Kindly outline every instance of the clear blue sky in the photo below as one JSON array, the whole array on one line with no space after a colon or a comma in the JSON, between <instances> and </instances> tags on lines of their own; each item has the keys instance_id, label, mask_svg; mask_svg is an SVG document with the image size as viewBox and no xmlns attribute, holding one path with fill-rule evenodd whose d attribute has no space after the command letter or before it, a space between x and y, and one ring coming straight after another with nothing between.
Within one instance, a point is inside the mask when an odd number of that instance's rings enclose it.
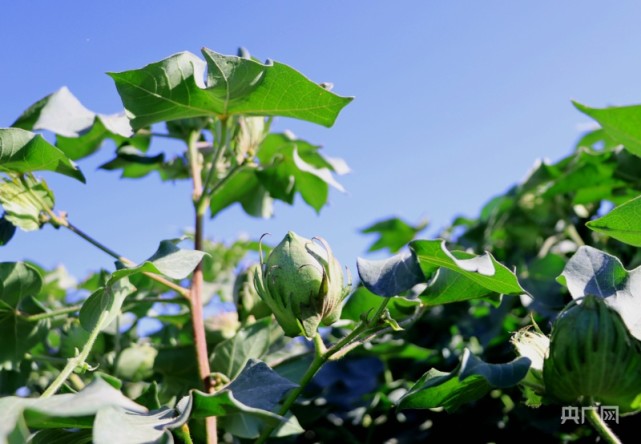
<instances>
[{"instance_id":1,"label":"clear blue sky","mask_svg":"<svg viewBox=\"0 0 641 444\"><path fill-rule=\"evenodd\" d=\"M255 57L285 62L317 82L332 81L335 92L356 97L331 129L279 118L277 129L291 128L299 137L324 145L326 155L344 157L354 171L341 179L349 194L331 193L331 205L318 216L309 207L277 204L273 220L253 220L234 207L206 226L209 237L232 240L241 232L255 238L268 231L278 240L289 228L307 237L319 235L328 239L340 260L354 270L355 257L362 255L372 239L356 232L379 218L398 215L412 222L428 216L432 235L458 214L475 216L483 203L522 178L536 158L558 159L570 152L579 134L579 126L590 121L571 107L571 98L593 106L641 103L641 2L556 1L528 2L488 1L276 1L160 1L58 2L33 0L8 3L3 6L0 30L0 126L9 126L28 105L66 84L88 109L109 114L122 109L114 84L104 73L136 68L186 49L197 54L203 45L222 53L235 53L239 45L248 48ZM159 240L175 237L192 223L188 183L161 183L155 176L142 181L118 180L118 174L95 169L111 157L114 148L108 143L100 153L79 163L89 180L86 186L65 177L45 175L56 195L58 209L69 211L71 221L128 258L140 260L153 253ZM37 233L18 232L8 247L0 248L0 261L30 258L49 268L63 262L79 278L91 270L111 266L111 259L68 232L49 227Z\"/></svg>"}]
</instances>

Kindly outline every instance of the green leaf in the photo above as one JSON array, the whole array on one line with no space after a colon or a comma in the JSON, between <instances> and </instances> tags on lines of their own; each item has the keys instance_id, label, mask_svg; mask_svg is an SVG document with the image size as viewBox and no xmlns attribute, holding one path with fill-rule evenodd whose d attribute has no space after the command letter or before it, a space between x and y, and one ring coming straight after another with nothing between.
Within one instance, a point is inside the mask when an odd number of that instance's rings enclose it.
<instances>
[{"instance_id":1,"label":"green leaf","mask_svg":"<svg viewBox=\"0 0 641 444\"><path fill-rule=\"evenodd\" d=\"M440 268L438 270L427 288L421 293L420 298L426 306L433 306L473 299L483 299L491 303L497 307L500 302L500 298L497 299L497 293L475 282L464 275L447 268Z\"/></svg>"},{"instance_id":2,"label":"green leaf","mask_svg":"<svg viewBox=\"0 0 641 444\"><path fill-rule=\"evenodd\" d=\"M85 178L77 167L60 149L52 145L41 136L18 128L0 128L0 172L5 172L22 174L35 171L52 171L69 176L85 183Z\"/></svg>"},{"instance_id":3,"label":"green leaf","mask_svg":"<svg viewBox=\"0 0 641 444\"><path fill-rule=\"evenodd\" d=\"M193 404L192 417L197 418L209 416L225 416L242 413L258 419L263 423L273 426L280 424L286 419L272 412L284 395L296 385L279 375L262 362L250 360L236 379L223 389L212 395L192 390ZM246 438L257 438L261 430L250 428L245 431Z\"/></svg>"},{"instance_id":4,"label":"green leaf","mask_svg":"<svg viewBox=\"0 0 641 444\"><path fill-rule=\"evenodd\" d=\"M157 170L161 170L164 164L164 154L161 153L153 156L147 156L140 150L130 145L125 145L118 148L115 159L101 165L99 168L106 170L113 170L122 169L121 178L141 178Z\"/></svg>"},{"instance_id":5,"label":"green leaf","mask_svg":"<svg viewBox=\"0 0 641 444\"><path fill-rule=\"evenodd\" d=\"M359 321L362 315L368 313L371 315L381 304L381 297L373 293L363 286L359 286L349 297L346 302L341 313L341 319L347 319L355 321ZM395 297L388 303L387 308L391 316L395 319L401 319L413 314L420 301L416 299L409 299L402 297Z\"/></svg>"},{"instance_id":6,"label":"green leaf","mask_svg":"<svg viewBox=\"0 0 641 444\"><path fill-rule=\"evenodd\" d=\"M17 364L23 359L25 353L42 341L46 335L49 325L47 321L32 322L25 319L24 315L35 313L33 300L42 287L42 278L35 268L25 263L0 262L0 338L2 338L2 345L0 349L0 367L9 370L17 368Z\"/></svg>"},{"instance_id":7,"label":"green leaf","mask_svg":"<svg viewBox=\"0 0 641 444\"><path fill-rule=\"evenodd\" d=\"M525 292L520 285L516 276L508 268L496 261L490 253L486 253L480 256L475 256L465 252L456 251L450 252L447 248L444 241L436 240L430 241L423 240L411 242L410 248L414 253L426 278L428 278L440 267L446 268L459 274L486 289L499 294L510 295L519 295Z\"/></svg>"},{"instance_id":8,"label":"green leaf","mask_svg":"<svg viewBox=\"0 0 641 444\"><path fill-rule=\"evenodd\" d=\"M111 138L119 145L133 134L128 120L124 113L113 115L100 115L92 112L83 106L79 101L67 88L64 87L38 101L22 114L11 126L29 131L40 130L50 131L56 134L56 144L69 158L76 160L88 156L97 150L106 138ZM139 136L138 142L144 143Z\"/></svg>"},{"instance_id":9,"label":"green leaf","mask_svg":"<svg viewBox=\"0 0 641 444\"><path fill-rule=\"evenodd\" d=\"M359 276L365 287L370 291L380 296L390 297L395 296L408 290L420 283L425 282L425 278L413 252L409 253L401 253L384 260L367 260L360 258L357 259L357 268Z\"/></svg>"},{"instance_id":10,"label":"green leaf","mask_svg":"<svg viewBox=\"0 0 641 444\"><path fill-rule=\"evenodd\" d=\"M389 218L375 223L372 225L361 230L361 233L366 234L374 233L378 235L378 239L369 247L368 251L372 252L384 249L388 249L391 253L395 253L415 238L415 236L427 227L427 221L423 221L414 227L399 218Z\"/></svg>"},{"instance_id":11,"label":"green leaf","mask_svg":"<svg viewBox=\"0 0 641 444\"><path fill-rule=\"evenodd\" d=\"M103 330L119 315L123 303L126 297L136 290L127 279L121 279L112 283L106 287L95 291L83 304L79 314L79 319L83 328L89 332L93 331L96 328ZM107 317L102 320L103 313L107 313Z\"/></svg>"},{"instance_id":12,"label":"green leaf","mask_svg":"<svg viewBox=\"0 0 641 444\"><path fill-rule=\"evenodd\" d=\"M20 228L25 231L34 231L39 229L43 223L41 216L42 212L52 211L54 204L54 197L44 180L36 181L28 177L20 178L17 177L12 180L0 179L0 201L5 211L3 220L8 221L16 227Z\"/></svg>"},{"instance_id":13,"label":"green leaf","mask_svg":"<svg viewBox=\"0 0 641 444\"><path fill-rule=\"evenodd\" d=\"M29 296L37 295L42 287L42 278L39 272L32 266L23 262L4 262L0 264L0 299L2 302L2 306L8 307L14 309L19 309L23 300Z\"/></svg>"},{"instance_id":14,"label":"green leaf","mask_svg":"<svg viewBox=\"0 0 641 444\"><path fill-rule=\"evenodd\" d=\"M342 108L353 99L338 96L315 84L293 69L278 62L263 64L250 59L233 56L224 56L203 47L206 63L190 52L179 53L159 62L153 63L141 69L109 74L114 80L134 129L162 121L204 116L226 116L234 114L293 117L331 127ZM209 69L205 83L205 67Z\"/></svg>"},{"instance_id":15,"label":"green leaf","mask_svg":"<svg viewBox=\"0 0 641 444\"><path fill-rule=\"evenodd\" d=\"M15 233L16 229L15 225L6 218L6 214L2 214L4 215L0 219L0 246L4 246L11 240ZM2 191L0 191L0 195L2 195ZM1 196L0 201L1 203ZM1 184L0 187L1 190Z\"/></svg>"},{"instance_id":16,"label":"green leaf","mask_svg":"<svg viewBox=\"0 0 641 444\"><path fill-rule=\"evenodd\" d=\"M218 344L214 350L211 360L211 371L225 374L228 378L233 379L238 375L251 359L259 359L265 356L269 349L271 343L272 325L271 319L266 318L248 326L240 329L234 336Z\"/></svg>"},{"instance_id":17,"label":"green leaf","mask_svg":"<svg viewBox=\"0 0 641 444\"><path fill-rule=\"evenodd\" d=\"M114 272L109 282L114 282L124 277L139 273L149 272L164 275L173 279L182 279L187 277L196 267L206 253L201 251L182 249L176 246L180 239L176 240L163 240L154 254L142 263L134 267L121 269Z\"/></svg>"},{"instance_id":18,"label":"green leaf","mask_svg":"<svg viewBox=\"0 0 641 444\"><path fill-rule=\"evenodd\" d=\"M624 147L637 156L641 156L641 105L603 108L601 109L588 107L579 103L573 102L577 109L596 120L607 134L618 143L624 145Z\"/></svg>"},{"instance_id":19,"label":"green leaf","mask_svg":"<svg viewBox=\"0 0 641 444\"><path fill-rule=\"evenodd\" d=\"M155 410L160 408L161 406L159 399L159 391L157 381L153 380L140 396L135 399L135 402L139 404L144 406L150 410Z\"/></svg>"},{"instance_id":20,"label":"green leaf","mask_svg":"<svg viewBox=\"0 0 641 444\"><path fill-rule=\"evenodd\" d=\"M620 241L637 247L641 247L641 223L639 220L639 215L641 211L641 195L615 208L604 216L587 223L588 228L612 237Z\"/></svg>"},{"instance_id":21,"label":"green leaf","mask_svg":"<svg viewBox=\"0 0 641 444\"><path fill-rule=\"evenodd\" d=\"M495 388L507 388L516 385L525 377L530 366L530 360L525 357L520 357L507 364L488 364L471 354L469 350L465 349L461 362L452 372L447 373L432 369L422 376L399 401L398 409L425 409L442 407L449 412L455 411L461 406L479 399Z\"/></svg>"},{"instance_id":22,"label":"green leaf","mask_svg":"<svg viewBox=\"0 0 641 444\"><path fill-rule=\"evenodd\" d=\"M588 295L601 296L609 306L617 311L630 331L637 339L641 339L641 290L638 284L641 278L641 266L630 271L626 270L618 258L592 247L582 245L568 262L558 281L566 285L572 297L578 299Z\"/></svg>"},{"instance_id":23,"label":"green leaf","mask_svg":"<svg viewBox=\"0 0 641 444\"><path fill-rule=\"evenodd\" d=\"M239 170L211 194L210 203L210 214L212 218L220 212L234 203L239 202L247 214L256 217L268 218L272 216L273 212L272 205L272 200L267 191L257 178L255 167L244 167Z\"/></svg>"},{"instance_id":24,"label":"green leaf","mask_svg":"<svg viewBox=\"0 0 641 444\"><path fill-rule=\"evenodd\" d=\"M92 418L101 408L116 407L135 413L146 413L146 409L130 400L107 383L98 378L94 380L82 390L75 394L61 394L52 396L48 398L22 398L13 396L0 398L0 410L4 414L0 416L0 442L4 442L12 431L19 423L24 413L24 418L28 426L34 428L86 428L92 425Z\"/></svg>"}]
</instances>

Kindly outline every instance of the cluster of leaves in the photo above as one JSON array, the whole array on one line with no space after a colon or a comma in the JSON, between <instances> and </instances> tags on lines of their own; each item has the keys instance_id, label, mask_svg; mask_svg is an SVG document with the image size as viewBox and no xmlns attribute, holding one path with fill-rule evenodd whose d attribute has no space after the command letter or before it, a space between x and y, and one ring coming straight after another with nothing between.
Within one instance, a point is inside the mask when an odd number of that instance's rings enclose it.
<instances>
[{"instance_id":1,"label":"cluster of leaves","mask_svg":"<svg viewBox=\"0 0 641 444\"><path fill-rule=\"evenodd\" d=\"M205 442L212 439L209 417L218 417L222 437L229 442L277 437L285 442L362 442L442 440L475 435L487 441L513 441L523 436L577 440L592 432L577 424L560 425L560 408L530 389L518 387L531 371L531 358L517 357L509 339L534 318L545 331L569 299L597 295L618 311L636 339L641 336L635 283L641 258L634 247L641 245L641 227L638 223L641 159L640 107L598 109L576 106L603 126L582 138L573 154L553 164L539 162L524 181L486 204L478 218L457 218L438 240L414 240L427 224L412 225L397 218L380 221L362 231L379 235L369 251L386 249L394 256L380 261L358 260L360 283L342 308L341 320L315 338L316 354L307 342L285 336L255 292L251 259L270 248L245 239L229 244L204 241L200 219L207 209L212 217L236 202L251 216L270 217L275 199L292 204L297 194L317 212L326 204L330 187L343 190L334 177L349 170L343 161L321 155L319 147L286 133L270 133L272 116L294 117L330 127L350 98L339 97L280 62L261 63L247 55L225 56L203 48L204 60L190 53L180 53L137 70L112 74L126 111L112 117L90 112L65 87L39 101L0 133L0 203L4 211L0 224L0 246L11 240L16 228L31 232L47 224L69 229L116 259L114 270L102 270L77 284L63 269L48 271L27 262L0 262L0 406L5 414L0 420L0 442ZM121 171L123 178L141 178L155 171L165 180L192 179L196 218L195 250L181 248L180 239L164 241L146 261L136 264L89 237L55 209L54 192L34 172L51 171L85 182L75 162L97 151L106 139L116 144L115 157L102 168ZM166 136L185 142L187 150L173 159L149 151ZM300 383L304 391L289 412L288 401ZM52 142L33 131L45 131L56 139ZM618 432L631 433L624 420Z\"/></svg>"}]
</instances>

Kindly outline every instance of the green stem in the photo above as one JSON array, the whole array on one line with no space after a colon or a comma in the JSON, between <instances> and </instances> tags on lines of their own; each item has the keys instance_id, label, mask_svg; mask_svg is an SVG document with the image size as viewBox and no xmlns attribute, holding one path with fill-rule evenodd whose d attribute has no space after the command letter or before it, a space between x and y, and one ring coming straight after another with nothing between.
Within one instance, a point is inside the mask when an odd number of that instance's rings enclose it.
<instances>
[{"instance_id":1,"label":"green stem","mask_svg":"<svg viewBox=\"0 0 641 444\"><path fill-rule=\"evenodd\" d=\"M103 312L90 334L87 341L78 355L72 358L69 358L66 365L58 376L44 392L42 393L41 398L47 398L55 394L77 367L82 366L85 362L103 326L104 321L107 319L109 312Z\"/></svg>"},{"instance_id":2,"label":"green stem","mask_svg":"<svg viewBox=\"0 0 641 444\"><path fill-rule=\"evenodd\" d=\"M214 155L205 180L202 185L202 192L196 203L196 207L198 214L204 214L209 203L209 197L220 185L220 183L226 181L232 173L233 169L210 190L209 189L216 172L217 165L228 146L228 141L227 118L221 118L220 121L221 131L214 142L215 150Z\"/></svg>"},{"instance_id":3,"label":"green stem","mask_svg":"<svg viewBox=\"0 0 641 444\"><path fill-rule=\"evenodd\" d=\"M303 391L322 366L327 360L327 351L323 352L325 347L319 333L314 336L315 352L314 359L301 379L298 386L289 393L278 413L279 415L283 416L287 413L298 397ZM268 426L263 431L257 440L255 444L262 444L267 440L275 428L274 426Z\"/></svg>"},{"instance_id":4,"label":"green stem","mask_svg":"<svg viewBox=\"0 0 641 444\"><path fill-rule=\"evenodd\" d=\"M278 413L281 416L286 415L290 408L322 366L336 355L345 355L340 351L350 347L351 343L358 342L360 336L376 326L386 307L389 302L389 298L384 298L374 315L371 319L363 320L347 335L341 339L327 350L319 333L317 332L313 339L315 350L314 359L301 379L298 386L289 393ZM263 444L269 437L276 427L266 427L257 440L255 444Z\"/></svg>"},{"instance_id":5,"label":"green stem","mask_svg":"<svg viewBox=\"0 0 641 444\"><path fill-rule=\"evenodd\" d=\"M22 316L22 320L23 319L29 322L36 322L45 319L62 315L75 312L81 309L81 305L74 305L76 306L71 306L49 311L44 313L40 313L31 315Z\"/></svg>"},{"instance_id":6,"label":"green stem","mask_svg":"<svg viewBox=\"0 0 641 444\"><path fill-rule=\"evenodd\" d=\"M620 440L602 419L598 413L596 408L592 408L588 409L586 407L587 413L587 417L590 422L599 435L603 438L605 442L612 444L621 444Z\"/></svg>"}]
</instances>

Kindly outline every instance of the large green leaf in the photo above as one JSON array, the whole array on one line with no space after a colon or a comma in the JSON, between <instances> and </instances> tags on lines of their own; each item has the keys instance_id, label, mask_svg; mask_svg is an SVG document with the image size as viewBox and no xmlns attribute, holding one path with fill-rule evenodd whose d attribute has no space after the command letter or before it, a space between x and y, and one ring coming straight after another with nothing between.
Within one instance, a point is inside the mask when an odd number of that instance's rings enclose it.
<instances>
[{"instance_id":1,"label":"large green leaf","mask_svg":"<svg viewBox=\"0 0 641 444\"><path fill-rule=\"evenodd\" d=\"M624 145L627 150L641 157L641 105L602 108L602 109L588 107L579 103L575 102L574 103L578 110L595 119L602 127L609 136L617 142Z\"/></svg>"},{"instance_id":2,"label":"large green leaf","mask_svg":"<svg viewBox=\"0 0 641 444\"><path fill-rule=\"evenodd\" d=\"M559 280L562 284L566 285L572 297L578 299L588 295L601 296L609 306L617 311L630 331L636 338L641 339L641 266L630 271L626 270L618 258L590 246L581 246L568 262Z\"/></svg>"},{"instance_id":3,"label":"large green leaf","mask_svg":"<svg viewBox=\"0 0 641 444\"><path fill-rule=\"evenodd\" d=\"M28 177L16 177L11 180L0 178L0 203L6 212L2 218L15 226L25 231L34 231L39 229L43 224L42 214L52 210L54 205L54 196L44 180L36 181Z\"/></svg>"},{"instance_id":4,"label":"large green leaf","mask_svg":"<svg viewBox=\"0 0 641 444\"><path fill-rule=\"evenodd\" d=\"M488 296L492 293L511 295L524 293L515 275L488 253L478 256L459 251L449 252L444 241L438 240L428 241L422 240L410 242L410 253L401 253L384 260L370 261L359 258L357 264L359 275L366 288L381 296L394 296L408 290L417 284L427 282L440 267L448 270L432 283L436 288L424 292L424 300L430 304L451 302Z\"/></svg>"},{"instance_id":5,"label":"large green leaf","mask_svg":"<svg viewBox=\"0 0 641 444\"><path fill-rule=\"evenodd\" d=\"M520 285L514 273L494 259L490 252L477 256L465 252L455 251L450 252L447 248L444 241L436 240L431 241L422 240L413 241L410 245L426 278L429 278L440 266L462 275L480 286L498 294L511 295L517 295L525 292Z\"/></svg>"},{"instance_id":6,"label":"large green leaf","mask_svg":"<svg viewBox=\"0 0 641 444\"><path fill-rule=\"evenodd\" d=\"M231 379L236 377L251 359L262 359L267 353L271 344L271 336L273 327L270 319L263 319L255 323L241 329L232 337L218 344L214 350L211 361L211 370L215 372L221 372Z\"/></svg>"},{"instance_id":7,"label":"large green leaf","mask_svg":"<svg viewBox=\"0 0 641 444\"><path fill-rule=\"evenodd\" d=\"M638 217L641 213L641 195L615 208L604 216L594 220L590 221L586 224L592 230L603 233L620 241L637 247L641 247L641 222Z\"/></svg>"},{"instance_id":8,"label":"large green leaf","mask_svg":"<svg viewBox=\"0 0 641 444\"><path fill-rule=\"evenodd\" d=\"M420 298L426 306L432 306L472 299L483 299L497 306L501 299L497 293L475 282L462 274L447 268L440 268L434 276L428 287L421 293Z\"/></svg>"},{"instance_id":9,"label":"large green leaf","mask_svg":"<svg viewBox=\"0 0 641 444\"><path fill-rule=\"evenodd\" d=\"M139 273L147 272L161 274L174 279L182 279L188 276L200 262L206 253L201 251L182 249L175 244L181 241L179 240L163 240L155 253L141 264L130 268L123 268L113 273L110 282L116 281L124 277Z\"/></svg>"},{"instance_id":10,"label":"large green leaf","mask_svg":"<svg viewBox=\"0 0 641 444\"><path fill-rule=\"evenodd\" d=\"M52 145L41 136L18 128L0 128L0 172L8 172L21 174L36 171L53 171L77 179L84 183L85 179L82 173L72 161L58 148Z\"/></svg>"},{"instance_id":11,"label":"large green leaf","mask_svg":"<svg viewBox=\"0 0 641 444\"><path fill-rule=\"evenodd\" d=\"M203 47L202 51L207 63L190 52L182 52L159 62L153 63L141 69L109 74L113 79L134 127L139 128L157 122L203 116L226 116L234 114L261 115L276 115L297 118L328 126L332 125L341 109L353 99L336 95L309 80L301 74L288 66L277 62L263 64L248 58L222 55ZM208 70L205 82L206 66Z\"/></svg>"},{"instance_id":12,"label":"large green leaf","mask_svg":"<svg viewBox=\"0 0 641 444\"><path fill-rule=\"evenodd\" d=\"M461 362L452 372L448 373L431 369L420 378L399 401L398 409L425 409L443 407L449 412L454 411L462 405L478 400L494 388L507 388L516 385L525 377L530 366L530 360L525 357L520 357L507 364L488 364L471 354L469 350L465 349Z\"/></svg>"}]
</instances>

